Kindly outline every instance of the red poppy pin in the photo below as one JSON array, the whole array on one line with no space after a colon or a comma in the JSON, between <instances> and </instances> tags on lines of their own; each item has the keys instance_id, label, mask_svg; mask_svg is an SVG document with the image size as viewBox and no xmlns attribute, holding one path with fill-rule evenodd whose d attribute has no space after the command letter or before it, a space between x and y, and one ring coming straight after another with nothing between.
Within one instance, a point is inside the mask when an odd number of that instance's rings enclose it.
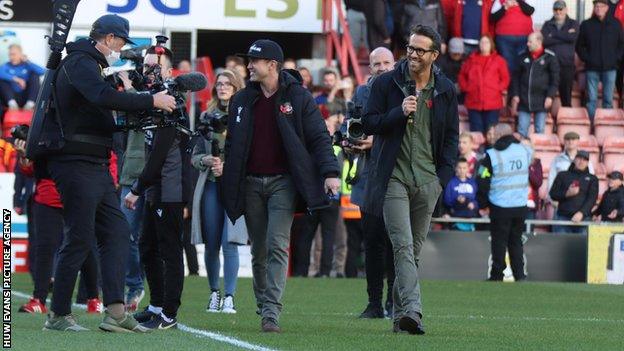
<instances>
[{"instance_id":1,"label":"red poppy pin","mask_svg":"<svg viewBox=\"0 0 624 351\"><path fill-rule=\"evenodd\" d=\"M280 106L280 112L284 114L288 115L292 114L293 110L291 103L287 102L286 102L281 105Z\"/></svg>"},{"instance_id":2,"label":"red poppy pin","mask_svg":"<svg viewBox=\"0 0 624 351\"><path fill-rule=\"evenodd\" d=\"M426 102L428 109L431 109L432 107L432 100L430 99L428 100L426 100Z\"/></svg>"}]
</instances>

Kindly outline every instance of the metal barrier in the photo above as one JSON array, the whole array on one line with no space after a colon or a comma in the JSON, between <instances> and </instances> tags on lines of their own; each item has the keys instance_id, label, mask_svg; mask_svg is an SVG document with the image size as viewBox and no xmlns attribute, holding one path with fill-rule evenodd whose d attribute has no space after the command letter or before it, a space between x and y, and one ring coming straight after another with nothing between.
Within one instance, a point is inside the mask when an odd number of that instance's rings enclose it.
<instances>
[{"instance_id":1,"label":"metal barrier","mask_svg":"<svg viewBox=\"0 0 624 351\"><path fill-rule=\"evenodd\" d=\"M589 227L590 225L599 226L601 225L606 226L611 226L619 223L615 222L599 222L587 221L577 222L558 220L553 220L527 219L525 221L526 229L526 233L534 234L531 229L535 226L548 225L575 226L580 226ZM446 218L442 217L434 217L431 221L435 223L458 223L485 224L490 224L490 218L470 218L450 217Z\"/></svg>"}]
</instances>

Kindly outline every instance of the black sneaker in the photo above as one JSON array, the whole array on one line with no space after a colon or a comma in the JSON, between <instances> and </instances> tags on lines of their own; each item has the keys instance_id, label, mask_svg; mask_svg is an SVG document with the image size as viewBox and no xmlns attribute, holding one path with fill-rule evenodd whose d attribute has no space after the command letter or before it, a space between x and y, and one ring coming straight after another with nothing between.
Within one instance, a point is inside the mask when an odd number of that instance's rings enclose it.
<instances>
[{"instance_id":1,"label":"black sneaker","mask_svg":"<svg viewBox=\"0 0 624 351\"><path fill-rule=\"evenodd\" d=\"M149 321L141 324L141 326L145 327L146 328L155 330L157 329L162 330L169 329L173 328L173 329L177 328L177 319L172 317L170 322L165 321L161 313L161 315L156 316Z\"/></svg>"},{"instance_id":2,"label":"black sneaker","mask_svg":"<svg viewBox=\"0 0 624 351\"><path fill-rule=\"evenodd\" d=\"M404 330L412 334L416 334L421 335L425 334L424 326L423 326L420 315L417 313L411 312L400 318L399 323L400 330Z\"/></svg>"},{"instance_id":3,"label":"black sneaker","mask_svg":"<svg viewBox=\"0 0 624 351\"><path fill-rule=\"evenodd\" d=\"M380 304L377 304L379 305L369 303L365 310L360 314L359 318L368 319L377 319L384 318L384 312Z\"/></svg>"},{"instance_id":4,"label":"black sneaker","mask_svg":"<svg viewBox=\"0 0 624 351\"><path fill-rule=\"evenodd\" d=\"M146 307L143 311L137 312L133 314L133 316L137 322L141 323L145 323L150 321L155 317L158 315L154 313L149 310L149 307Z\"/></svg>"}]
</instances>

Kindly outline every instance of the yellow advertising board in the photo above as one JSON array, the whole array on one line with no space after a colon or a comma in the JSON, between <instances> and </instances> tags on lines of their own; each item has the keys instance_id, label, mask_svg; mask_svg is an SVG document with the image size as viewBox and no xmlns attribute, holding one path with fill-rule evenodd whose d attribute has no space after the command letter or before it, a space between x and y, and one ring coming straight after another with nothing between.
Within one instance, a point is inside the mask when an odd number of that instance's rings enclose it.
<instances>
[{"instance_id":1,"label":"yellow advertising board","mask_svg":"<svg viewBox=\"0 0 624 351\"><path fill-rule=\"evenodd\" d=\"M588 234L587 257L587 283L594 284L623 284L624 280L624 225L615 225L611 226L599 225L594 226L589 226Z\"/></svg>"}]
</instances>

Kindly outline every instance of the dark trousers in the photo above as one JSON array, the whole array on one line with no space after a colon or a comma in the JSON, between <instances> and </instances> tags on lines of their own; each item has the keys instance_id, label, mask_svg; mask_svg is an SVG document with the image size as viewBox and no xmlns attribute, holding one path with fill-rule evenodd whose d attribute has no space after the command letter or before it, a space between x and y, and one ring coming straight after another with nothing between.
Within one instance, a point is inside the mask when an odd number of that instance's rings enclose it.
<instances>
[{"instance_id":1,"label":"dark trousers","mask_svg":"<svg viewBox=\"0 0 624 351\"><path fill-rule=\"evenodd\" d=\"M387 279L387 300L392 301L392 291L395 277L394 264L394 257L391 244L382 219L362 212L362 220L364 231L365 263L367 287L367 291L370 304L381 305L383 297L384 275Z\"/></svg>"},{"instance_id":2,"label":"dark trousers","mask_svg":"<svg viewBox=\"0 0 624 351\"><path fill-rule=\"evenodd\" d=\"M26 82L26 88L20 92L15 92L12 87L11 83L0 79L0 97L4 106L6 106L10 100L16 100L19 106L23 107L27 101L31 101L35 102L40 88L39 76L31 72Z\"/></svg>"},{"instance_id":3,"label":"dark trousers","mask_svg":"<svg viewBox=\"0 0 624 351\"><path fill-rule=\"evenodd\" d=\"M198 263L197 253L195 245L191 244L191 218L189 217L183 221L183 247L187 262L189 273L191 275L198 275L199 268Z\"/></svg>"},{"instance_id":4,"label":"dark trousers","mask_svg":"<svg viewBox=\"0 0 624 351\"><path fill-rule=\"evenodd\" d=\"M328 208L318 210L304 216L296 245L294 261L295 265L294 276L300 276L307 277L310 263L310 254L311 248L316 232L318 226L321 225L322 245L321 257L318 274L323 275L329 275L331 271L334 252L335 231L339 214L339 205L338 201L333 200Z\"/></svg>"},{"instance_id":5,"label":"dark trousers","mask_svg":"<svg viewBox=\"0 0 624 351\"><path fill-rule=\"evenodd\" d=\"M184 282L184 271L182 238L183 228L183 213L184 203L154 203L147 201L145 205L144 226L139 242L140 260L144 267L150 290L150 305L157 307L162 307L165 315L170 318L176 317L179 306Z\"/></svg>"},{"instance_id":6,"label":"dark trousers","mask_svg":"<svg viewBox=\"0 0 624 351\"><path fill-rule=\"evenodd\" d=\"M119 207L119 202L108 167L108 163L96 163L81 161L69 161L49 160L48 170L56 184L63 204L64 238L59 252L53 291L52 311L59 316L71 313L71 298L77 277L77 273L97 243L101 265L103 300L105 306L124 302L124 283L126 264L128 256L130 231L128 224Z\"/></svg>"},{"instance_id":7,"label":"dark trousers","mask_svg":"<svg viewBox=\"0 0 624 351\"><path fill-rule=\"evenodd\" d=\"M345 266L345 277L354 278L358 277L358 263L362 253L362 244L364 236L363 226L361 219L347 219L345 222L347 233L347 256Z\"/></svg>"},{"instance_id":8,"label":"dark trousers","mask_svg":"<svg viewBox=\"0 0 624 351\"><path fill-rule=\"evenodd\" d=\"M485 133L490 126L498 123L499 117L499 109L491 110L476 110L468 109L470 131L477 131L483 133Z\"/></svg>"},{"instance_id":9,"label":"dark trousers","mask_svg":"<svg viewBox=\"0 0 624 351\"><path fill-rule=\"evenodd\" d=\"M560 66L560 75L559 92L562 106L567 107L571 107L571 99L574 79L575 77L575 66Z\"/></svg>"},{"instance_id":10,"label":"dark trousers","mask_svg":"<svg viewBox=\"0 0 624 351\"><path fill-rule=\"evenodd\" d=\"M491 242L492 266L489 279L494 280L502 280L504 276L503 272L506 267L505 258L506 251L509 251L512 271L515 279L520 280L526 278L524 271L522 235L524 228L525 217L506 217L504 218L491 218Z\"/></svg>"},{"instance_id":11,"label":"dark trousers","mask_svg":"<svg viewBox=\"0 0 624 351\"><path fill-rule=\"evenodd\" d=\"M34 286L33 297L39 299L44 305L46 302L51 278L54 271L56 255L63 238L63 222L62 211L60 208L56 208L33 202L33 217L36 223L33 229L37 234L37 239L32 246L35 253L32 263L34 282ZM98 296L97 283L97 265L93 249L81 267L81 281L85 281L86 295L87 298L94 298Z\"/></svg>"}]
</instances>

